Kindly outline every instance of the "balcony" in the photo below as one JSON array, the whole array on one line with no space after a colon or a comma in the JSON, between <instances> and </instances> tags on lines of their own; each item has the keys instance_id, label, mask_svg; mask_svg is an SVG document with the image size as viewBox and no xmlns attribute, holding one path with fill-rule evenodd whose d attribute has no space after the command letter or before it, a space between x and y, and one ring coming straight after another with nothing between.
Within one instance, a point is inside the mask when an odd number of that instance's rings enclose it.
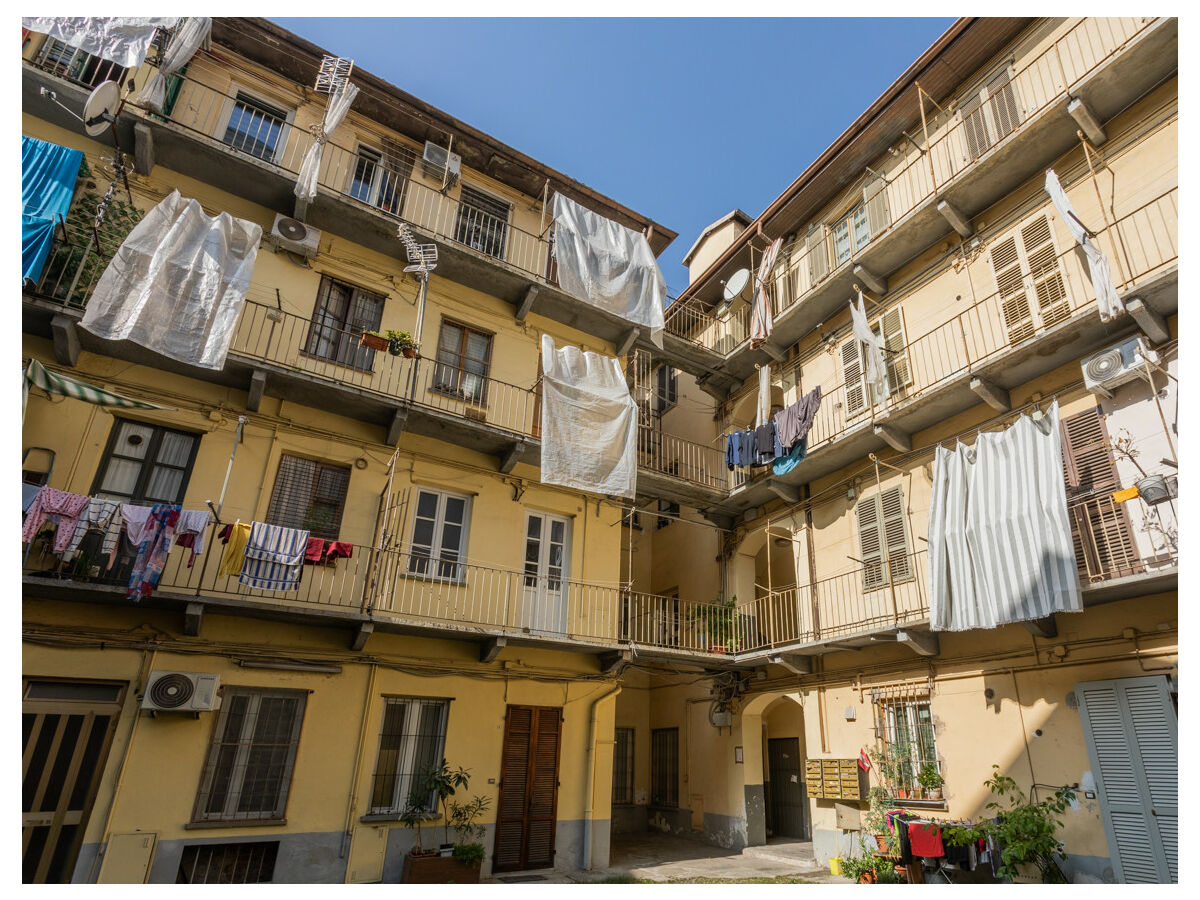
<instances>
[{"instance_id":1,"label":"balcony","mask_svg":"<svg viewBox=\"0 0 1200 900\"><path fill-rule=\"evenodd\" d=\"M859 267L882 280L951 231L944 210L949 208L967 222L1077 144L1077 124L1066 109L1073 98L1081 101L1102 124L1177 70L1177 23L1171 19L1084 19L1034 57L1016 60L1003 100L1004 116L996 113L997 100L966 114L956 113L918 149L902 141L905 155L899 167L886 173L887 224L858 249L836 245L835 236L825 228L825 239L809 247L803 235L781 254L768 287L775 319L770 348L783 350L844 307L855 282L864 283ZM754 364L770 358L766 350L748 352L749 306L742 300L716 318L703 310L717 302L715 283L703 285L668 313L667 330L727 356L725 371L741 380L753 374Z\"/></svg>"},{"instance_id":2,"label":"balcony","mask_svg":"<svg viewBox=\"0 0 1200 900\"><path fill-rule=\"evenodd\" d=\"M1005 325L1004 299L998 291L981 298L930 331L911 340L888 361L891 368L907 375L880 404L851 403L848 394L871 397L863 382L830 381L822 384L822 401L808 436L808 456L784 477L752 476L715 511L731 515L775 499L771 484L795 486L813 481L888 445L903 447L913 434L979 404L985 391L1003 400L1008 391L1114 341L1133 320L1101 323L1085 260L1073 246L1056 257L1066 295L1027 326L1011 329ZM1138 297L1159 315L1169 316L1177 311L1178 238L1178 191L1173 189L1125 215L1099 234L1100 247L1116 249L1110 256L1122 299ZM1033 298L1037 292L1029 284L1026 296ZM816 384L803 381L805 392Z\"/></svg>"},{"instance_id":3,"label":"balcony","mask_svg":"<svg viewBox=\"0 0 1200 900\"><path fill-rule=\"evenodd\" d=\"M307 223L388 256L402 257L402 246L396 238L397 225L405 223L440 249L437 275L510 302L521 320L531 311L621 346L637 328L632 323L585 303L561 290L551 272L552 227L548 218L536 234L498 215L482 198L452 198L435 173L424 177L424 165L412 150L388 136L376 136L379 152L330 140L324 144L316 199L300 211L293 190L302 160L315 139L311 131L294 123L292 111L250 103L247 94L225 93L190 75L179 79L178 95L161 116L126 104L116 125L122 148L133 148L138 173L147 174L157 164L287 216L301 214ZM78 84L27 61L23 83L23 109L71 132L81 133L80 122L38 94L41 87L51 88L68 108L81 109L88 90ZM708 373L721 358L695 342L672 335L664 338L665 357L678 367L697 375ZM202 53L191 64L188 71L227 81L227 64ZM633 345L654 350L647 333L638 330ZM139 83L150 75L149 66L138 72Z\"/></svg>"}]
</instances>

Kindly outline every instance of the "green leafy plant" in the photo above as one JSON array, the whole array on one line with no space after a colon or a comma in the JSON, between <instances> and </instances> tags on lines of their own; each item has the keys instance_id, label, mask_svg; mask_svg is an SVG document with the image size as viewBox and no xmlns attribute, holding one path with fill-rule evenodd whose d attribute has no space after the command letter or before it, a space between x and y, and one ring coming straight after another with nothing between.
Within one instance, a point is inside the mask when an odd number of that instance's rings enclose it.
<instances>
[{"instance_id":1,"label":"green leafy plant","mask_svg":"<svg viewBox=\"0 0 1200 900\"><path fill-rule=\"evenodd\" d=\"M865 872L874 872L875 857L868 852L861 855L848 856L843 858L840 866L842 874L853 882L858 883Z\"/></svg>"},{"instance_id":2,"label":"green leafy plant","mask_svg":"<svg viewBox=\"0 0 1200 900\"><path fill-rule=\"evenodd\" d=\"M404 807L399 816L400 821L415 832L415 843L410 853L416 857L424 854L421 825L428 814L427 804L428 794L415 790L409 794Z\"/></svg>"},{"instance_id":3,"label":"green leafy plant","mask_svg":"<svg viewBox=\"0 0 1200 900\"><path fill-rule=\"evenodd\" d=\"M1063 843L1057 834L1063 823L1060 817L1076 798L1074 790L1066 786L1058 787L1050 798L1035 803L1029 799L1012 778L1001 773L997 764L993 764L992 776L984 782L994 798L985 807L995 813L994 818L969 827L947 825L943 834L952 845L968 844L979 839L992 839L1000 849L1000 863L995 872L1002 877L1015 878L1019 873L1018 866L1033 864L1038 867L1043 883L1065 883L1066 879L1056 860L1066 858Z\"/></svg>"},{"instance_id":4,"label":"green leafy plant","mask_svg":"<svg viewBox=\"0 0 1200 900\"><path fill-rule=\"evenodd\" d=\"M482 862L486 854L486 849L482 843L476 842L461 844L456 845L453 851L453 858L462 863L470 865L478 862Z\"/></svg>"},{"instance_id":5,"label":"green leafy plant","mask_svg":"<svg viewBox=\"0 0 1200 900\"><path fill-rule=\"evenodd\" d=\"M468 855L468 848L477 848L481 860L484 852L483 844L478 842L484 832L483 826L476 823L476 819L487 810L490 804L490 797L478 795L463 804L453 800L449 802L449 824L455 830L456 836L454 855L456 859L462 858L460 852ZM469 854L476 852L471 849Z\"/></svg>"},{"instance_id":6,"label":"green leafy plant","mask_svg":"<svg viewBox=\"0 0 1200 900\"><path fill-rule=\"evenodd\" d=\"M736 594L727 601L716 599L710 604L700 604L689 613L690 620L697 623L707 640L709 647L720 646L726 647L730 652L736 652L740 647L740 614L736 608L737 599Z\"/></svg>"},{"instance_id":7,"label":"green leafy plant","mask_svg":"<svg viewBox=\"0 0 1200 900\"><path fill-rule=\"evenodd\" d=\"M899 838L887 825L886 814L892 806L892 798L890 793L886 788L879 786L874 786L869 789L868 795L869 807L864 822L865 831L882 838L882 845L881 850L889 856L898 856L900 851Z\"/></svg>"},{"instance_id":8,"label":"green leafy plant","mask_svg":"<svg viewBox=\"0 0 1200 900\"><path fill-rule=\"evenodd\" d=\"M925 763L918 772L917 779L921 786L927 789L940 789L944 783L944 780L933 763Z\"/></svg>"},{"instance_id":9,"label":"green leafy plant","mask_svg":"<svg viewBox=\"0 0 1200 900\"><path fill-rule=\"evenodd\" d=\"M435 793L442 810L445 843L449 843L450 814L448 808L448 801L456 792L458 788L466 788L469 783L469 771L463 768L451 769L444 757L439 765L431 767L425 774L425 783L426 791Z\"/></svg>"},{"instance_id":10,"label":"green leafy plant","mask_svg":"<svg viewBox=\"0 0 1200 900\"><path fill-rule=\"evenodd\" d=\"M897 884L904 882L894 864L891 860L881 858L875 868L876 884Z\"/></svg>"}]
</instances>

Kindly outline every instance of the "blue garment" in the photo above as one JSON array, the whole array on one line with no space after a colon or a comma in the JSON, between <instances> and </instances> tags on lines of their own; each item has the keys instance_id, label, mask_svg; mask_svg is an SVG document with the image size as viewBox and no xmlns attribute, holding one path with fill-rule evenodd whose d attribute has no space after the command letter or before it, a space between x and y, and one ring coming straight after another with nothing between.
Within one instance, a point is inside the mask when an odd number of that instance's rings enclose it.
<instances>
[{"instance_id":1,"label":"blue garment","mask_svg":"<svg viewBox=\"0 0 1200 900\"><path fill-rule=\"evenodd\" d=\"M732 432L727 435L725 459L729 470L733 470L737 464L738 432Z\"/></svg>"},{"instance_id":2,"label":"blue garment","mask_svg":"<svg viewBox=\"0 0 1200 900\"><path fill-rule=\"evenodd\" d=\"M773 474L778 476L787 474L806 456L807 436L794 446L787 456L783 457L777 458L772 465L772 470Z\"/></svg>"},{"instance_id":3,"label":"blue garment","mask_svg":"<svg viewBox=\"0 0 1200 900\"><path fill-rule=\"evenodd\" d=\"M22 154L22 265L23 279L39 280L51 248L55 223L61 217L65 218L70 207L78 174L83 157L83 152L23 135Z\"/></svg>"},{"instance_id":4,"label":"blue garment","mask_svg":"<svg viewBox=\"0 0 1200 900\"><path fill-rule=\"evenodd\" d=\"M748 467L755 465L756 459L757 449L754 430L750 429L740 431L739 458L739 466Z\"/></svg>"}]
</instances>

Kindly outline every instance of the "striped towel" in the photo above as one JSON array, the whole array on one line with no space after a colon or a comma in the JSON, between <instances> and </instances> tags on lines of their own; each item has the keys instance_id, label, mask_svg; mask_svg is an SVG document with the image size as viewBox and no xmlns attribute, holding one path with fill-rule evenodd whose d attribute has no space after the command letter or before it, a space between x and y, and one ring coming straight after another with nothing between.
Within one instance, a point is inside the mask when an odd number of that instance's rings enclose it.
<instances>
[{"instance_id":1,"label":"striped towel","mask_svg":"<svg viewBox=\"0 0 1200 900\"><path fill-rule=\"evenodd\" d=\"M245 558L239 579L243 586L265 590L296 590L300 582L309 534L307 530L292 529L253 521L245 551Z\"/></svg>"}]
</instances>

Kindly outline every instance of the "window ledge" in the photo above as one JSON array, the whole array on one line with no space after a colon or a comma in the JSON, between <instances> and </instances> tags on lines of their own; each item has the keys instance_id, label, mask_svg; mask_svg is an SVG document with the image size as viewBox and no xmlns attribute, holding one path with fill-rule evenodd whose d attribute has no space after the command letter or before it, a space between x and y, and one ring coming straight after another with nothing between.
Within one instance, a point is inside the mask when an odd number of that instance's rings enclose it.
<instances>
[{"instance_id":1,"label":"window ledge","mask_svg":"<svg viewBox=\"0 0 1200 900\"><path fill-rule=\"evenodd\" d=\"M913 799L907 799L891 798L893 803L898 807L905 808L936 810L944 810L948 808L947 800Z\"/></svg>"},{"instance_id":2,"label":"window ledge","mask_svg":"<svg viewBox=\"0 0 1200 900\"><path fill-rule=\"evenodd\" d=\"M183 825L185 830L246 827L287 826L287 821L285 817L280 819L258 819L236 820L212 820L188 822Z\"/></svg>"},{"instance_id":3,"label":"window ledge","mask_svg":"<svg viewBox=\"0 0 1200 900\"><path fill-rule=\"evenodd\" d=\"M387 813L379 813L369 814L361 816L359 821L363 823L401 822L401 814L397 812L389 812ZM423 822L427 822L441 819L440 813L428 812L421 817Z\"/></svg>"}]
</instances>

